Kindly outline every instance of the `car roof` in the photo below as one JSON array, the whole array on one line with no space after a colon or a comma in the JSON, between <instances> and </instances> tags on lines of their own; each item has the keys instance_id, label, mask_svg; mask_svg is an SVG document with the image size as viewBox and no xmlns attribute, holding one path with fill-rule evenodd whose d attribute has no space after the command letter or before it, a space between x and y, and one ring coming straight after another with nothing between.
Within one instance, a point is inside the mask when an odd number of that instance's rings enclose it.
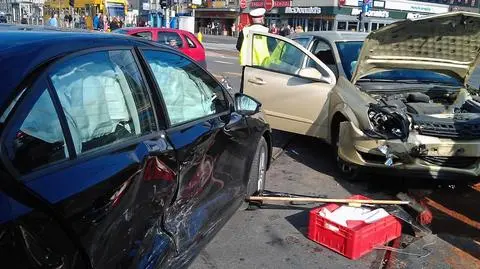
<instances>
[{"instance_id":1,"label":"car roof","mask_svg":"<svg viewBox=\"0 0 480 269\"><path fill-rule=\"evenodd\" d=\"M144 30L155 30L161 32L174 32L186 34L191 32L188 31L179 29L168 28L150 27L124 27L117 30L135 31Z\"/></svg>"},{"instance_id":2,"label":"car roof","mask_svg":"<svg viewBox=\"0 0 480 269\"><path fill-rule=\"evenodd\" d=\"M15 96L15 91L20 91L19 87L21 82L37 68L49 61L67 54L87 49L90 49L115 46L153 46L165 48L169 50L174 50L167 46L153 43L143 39L116 34L108 33L93 33L86 31L72 32L58 31L46 28L38 29L34 29L27 31L21 31L16 27L0 27L0 72L2 79L0 90L0 111L4 109L7 101Z\"/></svg>"},{"instance_id":3,"label":"car roof","mask_svg":"<svg viewBox=\"0 0 480 269\"><path fill-rule=\"evenodd\" d=\"M332 43L339 41L363 41L367 37L368 33L362 32L337 31L313 31L311 32L297 33L293 35L292 34L292 38L304 36L308 37L313 36L320 37L325 39Z\"/></svg>"}]
</instances>

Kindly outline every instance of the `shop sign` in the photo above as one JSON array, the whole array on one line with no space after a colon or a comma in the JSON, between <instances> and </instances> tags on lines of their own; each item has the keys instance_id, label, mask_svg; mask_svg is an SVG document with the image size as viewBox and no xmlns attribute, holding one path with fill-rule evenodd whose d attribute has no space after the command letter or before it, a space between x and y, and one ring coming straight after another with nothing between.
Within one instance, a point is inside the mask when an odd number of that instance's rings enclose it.
<instances>
[{"instance_id":1,"label":"shop sign","mask_svg":"<svg viewBox=\"0 0 480 269\"><path fill-rule=\"evenodd\" d=\"M286 7L285 10L285 14L321 14L321 8L319 7Z\"/></svg>"},{"instance_id":2,"label":"shop sign","mask_svg":"<svg viewBox=\"0 0 480 269\"><path fill-rule=\"evenodd\" d=\"M292 1L288 0L275 0L273 6L278 8L283 7L288 7L292 5Z\"/></svg>"},{"instance_id":3,"label":"shop sign","mask_svg":"<svg viewBox=\"0 0 480 269\"><path fill-rule=\"evenodd\" d=\"M263 8L265 4L264 1L265 0L262 0L258 1L251 1L250 4L250 8Z\"/></svg>"},{"instance_id":4,"label":"shop sign","mask_svg":"<svg viewBox=\"0 0 480 269\"><path fill-rule=\"evenodd\" d=\"M374 1L374 7L383 8L385 7L385 1Z\"/></svg>"},{"instance_id":5,"label":"shop sign","mask_svg":"<svg viewBox=\"0 0 480 269\"><path fill-rule=\"evenodd\" d=\"M449 11L449 6L447 5L443 5L423 3L411 1L402 1L390 0L385 2L385 8L387 9L400 10L418 12L431 13L436 14L445 13Z\"/></svg>"},{"instance_id":6,"label":"shop sign","mask_svg":"<svg viewBox=\"0 0 480 269\"><path fill-rule=\"evenodd\" d=\"M357 0L345 0L344 3L344 5L349 6L359 6L359 1Z\"/></svg>"},{"instance_id":7,"label":"shop sign","mask_svg":"<svg viewBox=\"0 0 480 269\"><path fill-rule=\"evenodd\" d=\"M222 8L226 6L226 1L222 1L216 0L218 1L213 1L213 7L216 8Z\"/></svg>"},{"instance_id":8,"label":"shop sign","mask_svg":"<svg viewBox=\"0 0 480 269\"><path fill-rule=\"evenodd\" d=\"M407 19L411 19L409 20L421 18L421 17L428 16L424 14L414 13L407 13L406 18Z\"/></svg>"},{"instance_id":9,"label":"shop sign","mask_svg":"<svg viewBox=\"0 0 480 269\"><path fill-rule=\"evenodd\" d=\"M364 14L364 16L369 17L376 17L385 18L389 18L390 16L389 12L384 10L370 10ZM356 16L360 14L361 13L361 9L355 8L356 9L352 9L351 15Z\"/></svg>"},{"instance_id":10,"label":"shop sign","mask_svg":"<svg viewBox=\"0 0 480 269\"><path fill-rule=\"evenodd\" d=\"M265 9L270 10L273 8L283 7L287 7L291 6L292 1L290 0L254 0L250 1L250 8L267 8Z\"/></svg>"}]
</instances>

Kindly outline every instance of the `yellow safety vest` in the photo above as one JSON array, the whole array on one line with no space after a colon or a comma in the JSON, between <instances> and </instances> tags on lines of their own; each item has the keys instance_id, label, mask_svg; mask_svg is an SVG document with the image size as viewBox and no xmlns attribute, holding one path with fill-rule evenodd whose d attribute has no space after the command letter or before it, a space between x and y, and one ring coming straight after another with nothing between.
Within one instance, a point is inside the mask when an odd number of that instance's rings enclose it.
<instances>
[{"instance_id":1,"label":"yellow safety vest","mask_svg":"<svg viewBox=\"0 0 480 269\"><path fill-rule=\"evenodd\" d=\"M249 51L251 49L252 51L252 65L261 65L265 59L270 56L267 41L267 37L263 36L255 36L255 40L252 39L252 35L251 31L259 32L268 33L269 29L267 27L257 24L249 26L242 29L244 38L240 52L239 56L240 64L242 66L247 64ZM252 44L255 45L251 48Z\"/></svg>"}]
</instances>

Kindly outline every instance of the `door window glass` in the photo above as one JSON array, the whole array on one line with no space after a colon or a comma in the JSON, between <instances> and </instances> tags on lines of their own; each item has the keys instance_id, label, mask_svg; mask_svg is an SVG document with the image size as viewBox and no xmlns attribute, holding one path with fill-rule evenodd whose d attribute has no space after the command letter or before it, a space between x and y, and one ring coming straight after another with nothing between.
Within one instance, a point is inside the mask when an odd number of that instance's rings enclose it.
<instances>
[{"instance_id":1,"label":"door window glass","mask_svg":"<svg viewBox=\"0 0 480 269\"><path fill-rule=\"evenodd\" d=\"M305 48L307 48L309 42L309 38L297 38L293 40L300 44Z\"/></svg>"},{"instance_id":2,"label":"door window glass","mask_svg":"<svg viewBox=\"0 0 480 269\"><path fill-rule=\"evenodd\" d=\"M14 130L11 138L6 140L6 146L8 157L16 168L20 174L26 174L46 165L68 158L68 154L63 133L58 116L55 110L53 103L47 90L45 89L26 116L23 120L19 129Z\"/></svg>"},{"instance_id":3,"label":"door window glass","mask_svg":"<svg viewBox=\"0 0 480 269\"><path fill-rule=\"evenodd\" d=\"M148 31L144 32L138 32L131 35L137 37L138 37L149 40L152 40L152 33Z\"/></svg>"},{"instance_id":4,"label":"door window glass","mask_svg":"<svg viewBox=\"0 0 480 269\"><path fill-rule=\"evenodd\" d=\"M196 48L196 46L193 40L191 40L188 36L184 35L185 38L188 44L188 47L191 48Z\"/></svg>"},{"instance_id":5,"label":"door window glass","mask_svg":"<svg viewBox=\"0 0 480 269\"><path fill-rule=\"evenodd\" d=\"M204 117L210 115L226 111L228 107L223 94L223 88L207 73L191 61L184 57L173 53L156 51L145 51L144 54L147 61L150 66L163 97L171 124L176 125Z\"/></svg>"},{"instance_id":6,"label":"door window glass","mask_svg":"<svg viewBox=\"0 0 480 269\"><path fill-rule=\"evenodd\" d=\"M183 47L183 42L179 35L177 33L173 32L158 32L158 42L165 45L175 46L180 48Z\"/></svg>"},{"instance_id":7,"label":"door window glass","mask_svg":"<svg viewBox=\"0 0 480 269\"><path fill-rule=\"evenodd\" d=\"M275 71L293 75L298 74L302 66L303 61L306 56L302 51L291 44L275 38L259 35L253 35L253 42L252 65ZM266 41L268 45L264 45Z\"/></svg>"},{"instance_id":8,"label":"door window glass","mask_svg":"<svg viewBox=\"0 0 480 269\"><path fill-rule=\"evenodd\" d=\"M82 55L68 60L55 67L50 76L63 108L77 153L85 152L89 150L111 144L156 130L156 125L150 100L134 58L130 50L96 52Z\"/></svg>"},{"instance_id":9,"label":"door window glass","mask_svg":"<svg viewBox=\"0 0 480 269\"><path fill-rule=\"evenodd\" d=\"M320 39L316 39L312 47L311 51L315 56L332 70L334 74L338 77L338 72L337 65L331 46L326 42ZM316 62L312 60L314 59L309 59L307 63L307 67L317 67L317 66Z\"/></svg>"}]
</instances>

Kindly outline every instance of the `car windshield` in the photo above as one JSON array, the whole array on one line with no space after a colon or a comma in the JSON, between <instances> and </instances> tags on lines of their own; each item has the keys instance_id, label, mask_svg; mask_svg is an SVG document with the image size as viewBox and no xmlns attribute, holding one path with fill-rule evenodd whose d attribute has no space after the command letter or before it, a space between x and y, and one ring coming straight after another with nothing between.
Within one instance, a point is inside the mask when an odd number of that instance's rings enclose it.
<instances>
[{"instance_id":1,"label":"car windshield","mask_svg":"<svg viewBox=\"0 0 480 269\"><path fill-rule=\"evenodd\" d=\"M375 80L409 81L416 82L427 82L447 84L456 85L460 85L459 81L449 76L426 70L402 69L398 69L394 70L376 73L365 77L362 79ZM351 80L353 72L363 44L363 41L343 41L341 42L336 42L336 44L339 54L342 66L348 79Z\"/></svg>"}]
</instances>

